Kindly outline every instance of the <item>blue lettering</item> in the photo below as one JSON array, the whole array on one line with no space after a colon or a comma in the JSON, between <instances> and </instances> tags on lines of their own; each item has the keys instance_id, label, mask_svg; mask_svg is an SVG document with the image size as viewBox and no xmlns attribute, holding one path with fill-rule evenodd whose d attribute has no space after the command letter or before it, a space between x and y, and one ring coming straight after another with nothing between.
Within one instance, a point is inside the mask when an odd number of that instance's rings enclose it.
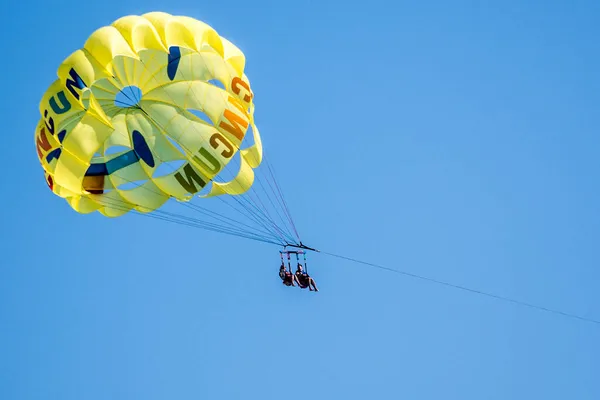
<instances>
[{"instance_id":1,"label":"blue lettering","mask_svg":"<svg viewBox=\"0 0 600 400\"><path fill-rule=\"evenodd\" d=\"M60 91L60 92L51 98L50 97L49 103L53 111L57 114L62 114L67 112L71 109L71 105L66 96L64 92L65 91ZM56 101L55 97L58 97L59 100L61 104L60 108Z\"/></svg>"},{"instance_id":2,"label":"blue lettering","mask_svg":"<svg viewBox=\"0 0 600 400\"><path fill-rule=\"evenodd\" d=\"M56 148L46 155L46 160L49 164L52 160L60 158L61 153L61 148Z\"/></svg>"},{"instance_id":3,"label":"blue lettering","mask_svg":"<svg viewBox=\"0 0 600 400\"><path fill-rule=\"evenodd\" d=\"M48 118L48 110L45 110L44 114L45 122L46 127L51 135L54 135L55 131L55 129L54 122L52 118Z\"/></svg>"},{"instance_id":4,"label":"blue lettering","mask_svg":"<svg viewBox=\"0 0 600 400\"><path fill-rule=\"evenodd\" d=\"M72 67L69 72L71 79L67 78L66 83L66 87L71 93L75 98L79 100L79 94L76 88L81 90L87 86L83 80Z\"/></svg>"}]
</instances>

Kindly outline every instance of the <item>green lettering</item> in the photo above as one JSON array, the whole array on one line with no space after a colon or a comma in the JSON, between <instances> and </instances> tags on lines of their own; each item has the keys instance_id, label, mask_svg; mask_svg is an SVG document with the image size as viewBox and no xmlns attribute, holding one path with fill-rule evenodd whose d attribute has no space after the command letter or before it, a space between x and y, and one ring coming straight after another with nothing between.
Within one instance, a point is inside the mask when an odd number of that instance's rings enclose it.
<instances>
[{"instance_id":1,"label":"green lettering","mask_svg":"<svg viewBox=\"0 0 600 400\"><path fill-rule=\"evenodd\" d=\"M185 175L185 179L180 172L175 173L175 178L184 189L188 192L193 194L198 192L202 188L207 184L198 173L194 169L190 164L186 164L183 168L183 171ZM200 186L200 189L197 189L194 182Z\"/></svg>"}]
</instances>

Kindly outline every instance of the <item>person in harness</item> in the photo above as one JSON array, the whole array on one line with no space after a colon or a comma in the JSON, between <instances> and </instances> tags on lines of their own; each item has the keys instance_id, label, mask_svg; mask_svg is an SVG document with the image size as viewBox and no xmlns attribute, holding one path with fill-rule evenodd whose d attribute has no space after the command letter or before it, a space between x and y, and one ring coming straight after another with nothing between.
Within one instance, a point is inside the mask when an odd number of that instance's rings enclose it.
<instances>
[{"instance_id":1,"label":"person in harness","mask_svg":"<svg viewBox=\"0 0 600 400\"><path fill-rule=\"evenodd\" d=\"M308 273L303 271L302 263L298 263L296 272L294 276L299 283L299 287L303 289L308 287L310 291L314 291L319 292L315 282L313 278L308 275Z\"/></svg>"},{"instance_id":2,"label":"person in harness","mask_svg":"<svg viewBox=\"0 0 600 400\"><path fill-rule=\"evenodd\" d=\"M282 263L280 267L279 273L279 277L282 279L282 283L287 286L296 286L295 283L297 283L299 287L300 286L300 282L298 280L297 276L291 273L290 271L286 270L285 265Z\"/></svg>"}]
</instances>

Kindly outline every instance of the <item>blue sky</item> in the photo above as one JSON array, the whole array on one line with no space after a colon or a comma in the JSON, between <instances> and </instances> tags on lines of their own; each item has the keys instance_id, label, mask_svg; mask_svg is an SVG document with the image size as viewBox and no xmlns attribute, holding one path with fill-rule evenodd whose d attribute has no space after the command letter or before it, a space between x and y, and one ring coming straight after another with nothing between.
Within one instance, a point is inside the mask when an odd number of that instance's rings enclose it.
<instances>
[{"instance_id":1,"label":"blue sky","mask_svg":"<svg viewBox=\"0 0 600 400\"><path fill-rule=\"evenodd\" d=\"M82 44L90 33L122 16L158 10L202 19L244 50L256 101L257 123L304 241L321 249L600 320L598 239L600 230L599 150L600 61L598 44L600 3L592 1L415 2L373 1L230 2L152 1L140 2L108 0L88 3L20 1L3 6L2 43L8 58L2 65L4 95L1 100L5 145L0 163L3 171L1 208L3 232L0 289L0 399L281 399L511 399L599 399L600 327L320 255L310 255L311 272L322 290L317 294L283 287L277 277L278 247L135 216L112 220L96 215L81 216L48 191L37 161L33 139L39 100L63 59ZM284 124L294 114L294 124Z\"/></svg>"}]
</instances>

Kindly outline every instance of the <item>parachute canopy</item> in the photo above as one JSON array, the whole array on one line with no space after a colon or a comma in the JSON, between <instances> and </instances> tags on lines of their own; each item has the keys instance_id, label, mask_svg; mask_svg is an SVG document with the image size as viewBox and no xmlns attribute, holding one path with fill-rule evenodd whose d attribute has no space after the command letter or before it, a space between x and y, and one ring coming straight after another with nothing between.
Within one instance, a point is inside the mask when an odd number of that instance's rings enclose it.
<instances>
[{"instance_id":1,"label":"parachute canopy","mask_svg":"<svg viewBox=\"0 0 600 400\"><path fill-rule=\"evenodd\" d=\"M244 73L245 56L239 49L206 24L191 18L155 12L137 16L126 16L94 32L81 48L65 59L58 69L58 78L43 95L40 105L41 118L35 132L36 150L50 189L65 200L79 213L98 211L106 216L117 217L134 210L146 213L158 209L171 197L184 202L205 189L201 196L238 195L247 192L255 181L254 170L262 162L262 146L258 130L254 123L253 93L248 79ZM235 155L239 156L239 169L229 181L219 182L214 180ZM253 144L241 149L242 142L251 130Z\"/></svg>"}]
</instances>

